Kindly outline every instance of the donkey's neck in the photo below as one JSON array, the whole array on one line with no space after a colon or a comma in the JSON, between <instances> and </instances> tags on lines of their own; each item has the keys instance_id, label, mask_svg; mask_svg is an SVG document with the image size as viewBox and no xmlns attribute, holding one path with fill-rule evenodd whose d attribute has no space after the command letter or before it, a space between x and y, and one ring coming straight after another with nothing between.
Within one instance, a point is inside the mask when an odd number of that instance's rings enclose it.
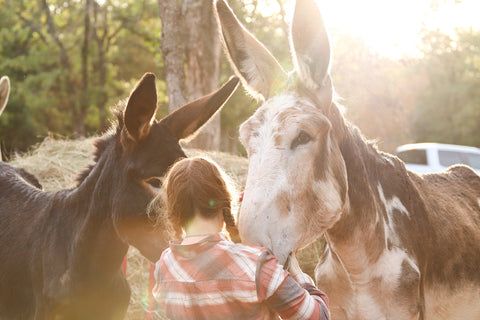
<instances>
[{"instance_id":1,"label":"donkey's neck","mask_svg":"<svg viewBox=\"0 0 480 320\"><path fill-rule=\"evenodd\" d=\"M64 211L68 213L72 218L73 234L75 246L74 259L84 259L86 255L89 260L101 266L107 270L120 266L122 260L128 250L128 246L119 238L114 225L114 220L112 204L114 198L115 178L115 171L116 166L111 166L110 156L106 155L98 160L88 175L76 188L69 191L67 196L61 202Z\"/></svg>"},{"instance_id":2,"label":"donkey's neck","mask_svg":"<svg viewBox=\"0 0 480 320\"><path fill-rule=\"evenodd\" d=\"M69 191L68 196L63 200L63 205L67 207L71 207L72 213L78 220L103 220L111 218L111 199L113 195L113 189L115 182L113 178L113 170L108 165L108 157L101 157L92 168L90 172L77 187Z\"/></svg>"},{"instance_id":3,"label":"donkey's neck","mask_svg":"<svg viewBox=\"0 0 480 320\"><path fill-rule=\"evenodd\" d=\"M341 218L327 233L327 240L344 264L349 273L356 274L362 273L369 262L376 261L386 247L384 226L379 217L384 216L385 208L379 196L379 185L386 178L381 175L387 167L392 165L394 159L380 152L371 144L366 141L357 128L346 123L343 139L339 145L345 162L347 172L349 205L342 214ZM396 176L390 177L388 183L395 184Z\"/></svg>"}]
</instances>

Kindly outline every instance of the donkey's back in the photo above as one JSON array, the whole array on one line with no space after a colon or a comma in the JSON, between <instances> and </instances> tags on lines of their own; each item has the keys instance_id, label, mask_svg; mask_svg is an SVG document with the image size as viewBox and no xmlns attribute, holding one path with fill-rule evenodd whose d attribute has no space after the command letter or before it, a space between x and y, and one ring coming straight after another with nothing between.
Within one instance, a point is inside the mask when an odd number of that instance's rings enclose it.
<instances>
[{"instance_id":1,"label":"donkey's back","mask_svg":"<svg viewBox=\"0 0 480 320\"><path fill-rule=\"evenodd\" d=\"M7 319L28 319L33 311L28 306L34 305L34 290L29 272L36 252L31 251L38 239L32 238L32 234L39 233L37 224L42 212L47 205L42 193L33 183L39 183L35 177L22 169L17 168L7 163L0 162L0 255L2 259L0 266L0 280L1 286L9 290L0 290L0 317ZM38 279L43 278L39 273Z\"/></svg>"},{"instance_id":2,"label":"donkey's back","mask_svg":"<svg viewBox=\"0 0 480 320\"><path fill-rule=\"evenodd\" d=\"M421 176L411 175L413 183L417 188L425 206L425 217L415 216L415 222L424 226L421 242L416 245L422 246L423 255L417 258L423 259L423 271L426 319L480 319L480 274L479 270L480 264L480 176L467 166L460 165L449 168L446 172Z\"/></svg>"},{"instance_id":3,"label":"donkey's back","mask_svg":"<svg viewBox=\"0 0 480 320\"><path fill-rule=\"evenodd\" d=\"M416 178L410 174L413 184L417 189L422 200L426 207L427 213L429 217L435 225L438 233L443 234L448 230L457 233L466 232L468 231L456 229L459 225L467 227L473 236L480 236L480 176L473 170L469 167L462 165L456 165L441 173L426 174Z\"/></svg>"}]
</instances>

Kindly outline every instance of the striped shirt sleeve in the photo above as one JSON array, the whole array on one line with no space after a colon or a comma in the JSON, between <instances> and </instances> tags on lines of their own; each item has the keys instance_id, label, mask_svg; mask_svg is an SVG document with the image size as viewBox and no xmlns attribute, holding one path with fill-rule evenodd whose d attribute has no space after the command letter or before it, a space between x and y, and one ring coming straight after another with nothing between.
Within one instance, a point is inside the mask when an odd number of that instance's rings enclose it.
<instances>
[{"instance_id":1,"label":"striped shirt sleeve","mask_svg":"<svg viewBox=\"0 0 480 320\"><path fill-rule=\"evenodd\" d=\"M271 310L275 311L284 319L308 320L312 319L329 320L328 300L325 294L316 288L312 279L307 275L303 273L293 277L278 264L278 259L268 251L265 251L260 257L258 261L256 280L257 292L259 300L265 302Z\"/></svg>"}]
</instances>

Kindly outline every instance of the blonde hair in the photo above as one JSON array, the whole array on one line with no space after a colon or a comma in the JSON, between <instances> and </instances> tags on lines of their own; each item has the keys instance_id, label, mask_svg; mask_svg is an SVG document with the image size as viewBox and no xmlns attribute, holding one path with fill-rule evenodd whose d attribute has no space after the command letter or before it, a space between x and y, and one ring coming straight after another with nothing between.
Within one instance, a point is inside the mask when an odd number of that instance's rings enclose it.
<instances>
[{"instance_id":1,"label":"blonde hair","mask_svg":"<svg viewBox=\"0 0 480 320\"><path fill-rule=\"evenodd\" d=\"M226 228L233 242L240 242L239 234L232 211L232 195L230 191L231 187L225 174L213 161L200 157L184 158L176 163L170 168L164 183L164 199L166 206L167 218L172 228L177 239L181 239L183 234L183 230L188 223L194 216L196 209L204 218L209 218L213 217L221 211L224 219ZM162 219L160 215L157 219Z\"/></svg>"}]
</instances>

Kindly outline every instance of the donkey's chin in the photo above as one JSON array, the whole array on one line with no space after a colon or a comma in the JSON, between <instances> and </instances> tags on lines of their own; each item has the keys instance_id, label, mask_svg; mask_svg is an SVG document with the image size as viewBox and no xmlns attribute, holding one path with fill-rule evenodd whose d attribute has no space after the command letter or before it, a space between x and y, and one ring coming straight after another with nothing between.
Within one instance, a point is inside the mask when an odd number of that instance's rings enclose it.
<instances>
[{"instance_id":1,"label":"donkey's chin","mask_svg":"<svg viewBox=\"0 0 480 320\"><path fill-rule=\"evenodd\" d=\"M272 248L273 255L274 254L275 255L281 265L286 266L288 261L288 259L293 252L294 252L293 248L290 248L286 246L282 246L284 247L274 248L276 247Z\"/></svg>"},{"instance_id":2,"label":"donkey's chin","mask_svg":"<svg viewBox=\"0 0 480 320\"><path fill-rule=\"evenodd\" d=\"M154 243L153 245L151 244L130 244L133 246L139 251L142 256L143 256L151 262L154 263L158 261L164 249L168 248L168 244L162 244Z\"/></svg>"},{"instance_id":3,"label":"donkey's chin","mask_svg":"<svg viewBox=\"0 0 480 320\"><path fill-rule=\"evenodd\" d=\"M276 253L275 255L279 261L279 264L283 265L285 270L288 266L289 260L290 255L291 257L292 252L291 252L284 254L280 253L277 255Z\"/></svg>"}]
</instances>

